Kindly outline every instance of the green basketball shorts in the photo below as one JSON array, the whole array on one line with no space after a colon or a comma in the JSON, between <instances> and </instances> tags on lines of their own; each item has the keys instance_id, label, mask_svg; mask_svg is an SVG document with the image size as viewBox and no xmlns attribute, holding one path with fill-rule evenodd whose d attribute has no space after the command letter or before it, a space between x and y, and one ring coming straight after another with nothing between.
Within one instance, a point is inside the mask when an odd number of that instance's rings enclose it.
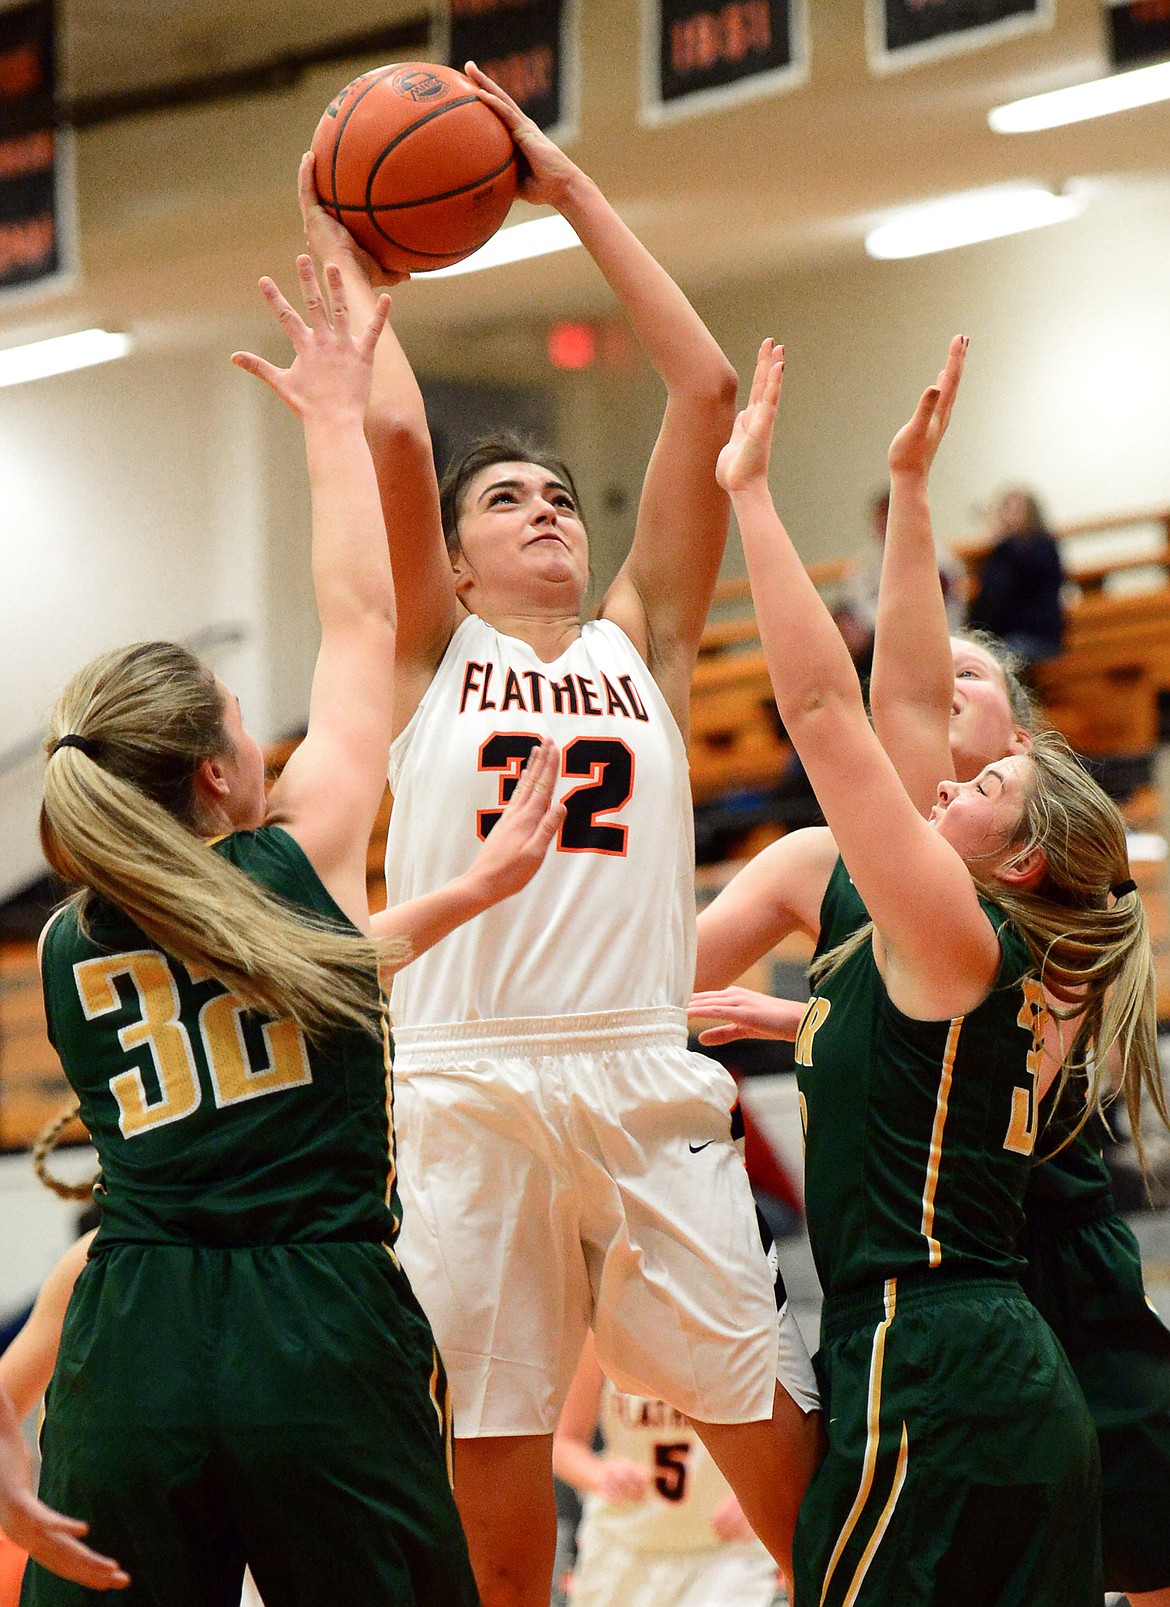
<instances>
[{"instance_id":1,"label":"green basketball shorts","mask_svg":"<svg viewBox=\"0 0 1170 1607\"><path fill-rule=\"evenodd\" d=\"M267 1607L319 1607L332 1602L394 1603L396 1607L472 1607L478 1599L450 1485L444 1377L427 1324L399 1267L384 1247L372 1243L330 1242L233 1249L180 1245L115 1245L102 1249L83 1271L67 1313L58 1363L47 1397L41 1494L51 1505L90 1522L89 1543L118 1559L133 1577L121 1607L238 1607L243 1569L249 1563ZM74 1607L99 1598L30 1564L21 1597L24 1607Z\"/></svg>"},{"instance_id":2,"label":"green basketball shorts","mask_svg":"<svg viewBox=\"0 0 1170 1607\"><path fill-rule=\"evenodd\" d=\"M797 1600L831 1607L1100 1607L1102 1593L1098 1529L1100 1486L1096 1440L1083 1398L1051 1332L1013 1281L916 1276L888 1280L882 1289L826 1301L817 1366L830 1448L802 1503L796 1535L795 1568Z\"/></svg>"},{"instance_id":3,"label":"green basketball shorts","mask_svg":"<svg viewBox=\"0 0 1170 1607\"><path fill-rule=\"evenodd\" d=\"M1029 1262L1021 1284L1059 1338L1083 1392L1098 1433L1102 1468L1102 1539L1106 1587L1111 1591L1147 1592L1170 1587L1170 1333L1146 1300L1137 1240L1108 1200L1089 1211L1070 1209L1062 1213L1030 1211L1020 1248Z\"/></svg>"}]
</instances>

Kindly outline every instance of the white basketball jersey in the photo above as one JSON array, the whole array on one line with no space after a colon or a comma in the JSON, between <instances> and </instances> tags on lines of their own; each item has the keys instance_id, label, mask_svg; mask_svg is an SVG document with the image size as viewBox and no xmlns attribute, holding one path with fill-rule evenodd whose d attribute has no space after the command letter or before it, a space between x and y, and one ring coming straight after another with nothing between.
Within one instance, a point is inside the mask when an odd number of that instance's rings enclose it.
<instances>
[{"instance_id":1,"label":"white basketball jersey","mask_svg":"<svg viewBox=\"0 0 1170 1607\"><path fill-rule=\"evenodd\" d=\"M635 1503L611 1503L594 1494L586 1496L584 1505L591 1546L606 1542L634 1551L694 1551L723 1546L711 1523L712 1514L731 1490L687 1419L664 1402L619 1393L607 1378L603 1383L599 1424L606 1454L648 1466L651 1482L646 1499Z\"/></svg>"},{"instance_id":2,"label":"white basketball jersey","mask_svg":"<svg viewBox=\"0 0 1170 1607\"><path fill-rule=\"evenodd\" d=\"M687 1003L695 974L693 823L686 750L674 718L639 653L612 621L590 621L557 661L544 663L528 645L471 615L461 622L416 713L390 749L390 783L394 798L386 865L388 903L397 904L433 890L468 869L513 787L533 742L547 734L561 749L561 776L555 793L567 806L566 818L541 868L525 889L458 929L395 976L390 1003L396 1025L412 1027L460 1021L579 1014Z\"/></svg>"}]
</instances>

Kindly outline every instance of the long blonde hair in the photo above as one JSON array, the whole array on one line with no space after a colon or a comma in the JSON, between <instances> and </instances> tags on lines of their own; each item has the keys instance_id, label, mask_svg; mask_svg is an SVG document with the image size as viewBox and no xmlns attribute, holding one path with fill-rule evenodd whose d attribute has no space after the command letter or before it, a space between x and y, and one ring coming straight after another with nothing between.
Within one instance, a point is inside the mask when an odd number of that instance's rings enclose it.
<instances>
[{"instance_id":1,"label":"long blonde hair","mask_svg":"<svg viewBox=\"0 0 1170 1607\"><path fill-rule=\"evenodd\" d=\"M410 956L409 943L376 941L342 929L268 892L204 844L193 779L201 762L229 752L222 693L211 671L186 648L169 642L144 642L104 654L73 676L52 713L39 830L47 862L63 880L79 888L71 900L84 930L95 896L110 901L189 971L209 973L249 1006L269 1016L292 1018L314 1040L346 1026L380 1033L377 968L404 964Z\"/></svg>"},{"instance_id":2,"label":"long blonde hair","mask_svg":"<svg viewBox=\"0 0 1170 1607\"><path fill-rule=\"evenodd\" d=\"M1062 1016L1077 1020L1077 1029L1061 1070L1061 1076L1084 1075L1086 1087L1083 1121L1123 1092L1140 1161L1146 1165L1141 1135L1141 1100L1145 1089L1161 1119L1170 1127L1170 1116L1157 1053L1155 970L1145 909L1131 881L1124 823L1116 806L1089 775L1062 737L1049 729L1035 732L1031 754L1033 768L1014 845L1018 861L1036 847L1042 848L1047 868L1038 886L1021 890L969 868L978 891L1002 910L1024 939L1039 979ZM873 937L871 921L819 958L810 974L817 984ZM1112 1085L1105 1062L1116 1047L1123 1070L1119 1086Z\"/></svg>"}]
</instances>

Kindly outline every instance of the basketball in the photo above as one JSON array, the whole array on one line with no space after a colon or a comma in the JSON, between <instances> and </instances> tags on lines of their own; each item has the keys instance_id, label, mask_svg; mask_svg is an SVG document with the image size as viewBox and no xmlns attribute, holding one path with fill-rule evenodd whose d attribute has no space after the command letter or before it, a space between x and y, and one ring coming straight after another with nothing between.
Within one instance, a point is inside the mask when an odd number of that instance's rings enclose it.
<instances>
[{"instance_id":1,"label":"basketball","mask_svg":"<svg viewBox=\"0 0 1170 1607\"><path fill-rule=\"evenodd\" d=\"M451 265L475 251L495 233L507 214L516 190L516 153L510 133L462 73L438 64L404 63L375 68L349 83L328 106L312 138L317 188L323 205L385 269L396 272L419 272Z\"/></svg>"}]
</instances>

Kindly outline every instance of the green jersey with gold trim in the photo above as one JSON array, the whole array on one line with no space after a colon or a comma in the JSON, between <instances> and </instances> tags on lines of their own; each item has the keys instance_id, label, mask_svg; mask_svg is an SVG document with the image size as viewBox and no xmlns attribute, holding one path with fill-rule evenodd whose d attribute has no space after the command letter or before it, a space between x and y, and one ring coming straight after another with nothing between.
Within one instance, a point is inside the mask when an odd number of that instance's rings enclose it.
<instances>
[{"instance_id":1,"label":"green jersey with gold trim","mask_svg":"<svg viewBox=\"0 0 1170 1607\"><path fill-rule=\"evenodd\" d=\"M82 932L74 906L66 906L49 924L42 940L41 969L49 1034L80 1104L80 1114L99 1152L102 1241L172 1242L238 1246L338 1239L392 1243L400 1217L395 1185L391 1084L386 1043L356 1030L337 1031L319 1045L311 1044L292 1020L273 1020L250 1010L213 978L193 975L111 904L93 900ZM352 930L296 841L278 826L232 835L210 848L279 898Z\"/></svg>"},{"instance_id":2,"label":"green jersey with gold trim","mask_svg":"<svg viewBox=\"0 0 1170 1607\"><path fill-rule=\"evenodd\" d=\"M814 1257L826 1296L871 1285L890 1276L933 1271L968 1276L1014 1276L1022 1264L1015 1248L1037 1132L1037 1083L1041 1062L1046 1007L1023 940L995 906L982 903L997 932L1002 956L996 982L985 1001L964 1017L923 1022L906 1016L890 1001L867 942L818 985L797 1034L796 1061L806 1138L806 1209ZM820 955L868 918L840 859L824 896Z\"/></svg>"},{"instance_id":3,"label":"green jersey with gold trim","mask_svg":"<svg viewBox=\"0 0 1170 1607\"><path fill-rule=\"evenodd\" d=\"M1109 1169L1102 1152L1102 1119L1092 1116L1071 1139L1084 1111L1086 1087L1084 1075L1069 1077L1063 1085L1057 1078L1041 1103L1041 1130L1036 1149L1036 1159L1025 1200L1026 1216L1043 1221L1053 1214L1061 1217L1067 1212L1112 1206L1112 1190Z\"/></svg>"}]
</instances>

